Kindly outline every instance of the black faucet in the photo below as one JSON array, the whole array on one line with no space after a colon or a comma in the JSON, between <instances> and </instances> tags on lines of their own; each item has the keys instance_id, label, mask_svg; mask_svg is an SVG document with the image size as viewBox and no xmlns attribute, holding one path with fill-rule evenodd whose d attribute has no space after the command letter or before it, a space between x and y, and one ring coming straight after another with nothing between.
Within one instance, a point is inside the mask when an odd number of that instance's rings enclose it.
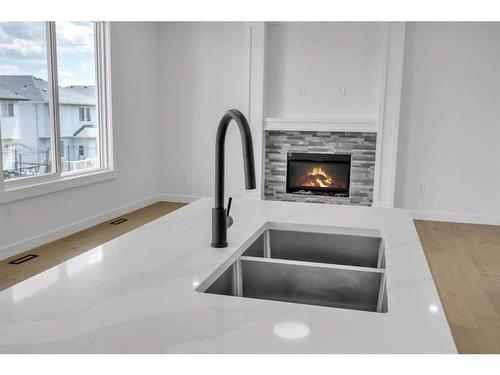
<instances>
[{"instance_id":1,"label":"black faucet","mask_svg":"<svg viewBox=\"0 0 500 375\"><path fill-rule=\"evenodd\" d=\"M233 119L238 125L242 141L243 154L245 177L245 186L247 190L256 189L255 171L252 138L250 128L246 119L242 113L234 108L226 112L222 118L219 124L216 137L215 160L215 206L212 210L212 239L211 246L216 248L227 247L227 228L231 226L233 221L229 214L232 198L229 197L227 211L224 207L224 177L225 155L225 140L228 126Z\"/></svg>"}]
</instances>

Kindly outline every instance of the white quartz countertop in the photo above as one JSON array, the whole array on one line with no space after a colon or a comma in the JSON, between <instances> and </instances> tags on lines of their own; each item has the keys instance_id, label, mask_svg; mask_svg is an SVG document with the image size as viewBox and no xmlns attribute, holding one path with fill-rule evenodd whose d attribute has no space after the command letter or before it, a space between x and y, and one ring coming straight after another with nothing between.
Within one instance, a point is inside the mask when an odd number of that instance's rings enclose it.
<instances>
[{"instance_id":1,"label":"white quartz countertop","mask_svg":"<svg viewBox=\"0 0 500 375\"><path fill-rule=\"evenodd\" d=\"M120 237L0 292L0 352L11 353L429 353L455 353L456 349L422 249L409 212L405 210L241 199L234 201L231 213L235 222L228 232L229 247L220 249L210 248L212 199L203 198ZM309 226L320 225L346 230L353 228L379 232L385 241L387 278L388 313L378 313L228 296L196 292L196 288L219 267L228 262L264 223L278 223Z\"/></svg>"}]
</instances>

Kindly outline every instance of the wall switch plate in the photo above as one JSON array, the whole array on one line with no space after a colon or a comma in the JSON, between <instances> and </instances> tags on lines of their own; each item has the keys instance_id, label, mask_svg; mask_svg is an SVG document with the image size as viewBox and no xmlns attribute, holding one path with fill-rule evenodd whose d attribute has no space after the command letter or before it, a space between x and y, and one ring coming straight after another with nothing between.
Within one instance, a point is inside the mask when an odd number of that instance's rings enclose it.
<instances>
[{"instance_id":1,"label":"wall switch plate","mask_svg":"<svg viewBox=\"0 0 500 375\"><path fill-rule=\"evenodd\" d=\"M417 192L421 194L425 193L425 184L421 183L420 182L417 186Z\"/></svg>"},{"instance_id":2,"label":"wall switch plate","mask_svg":"<svg viewBox=\"0 0 500 375\"><path fill-rule=\"evenodd\" d=\"M345 88L341 88L340 91L340 95L342 96L346 96L346 90Z\"/></svg>"},{"instance_id":3,"label":"wall switch plate","mask_svg":"<svg viewBox=\"0 0 500 375\"><path fill-rule=\"evenodd\" d=\"M306 88L303 86L302 86L300 91L301 95L302 96L306 96Z\"/></svg>"}]
</instances>

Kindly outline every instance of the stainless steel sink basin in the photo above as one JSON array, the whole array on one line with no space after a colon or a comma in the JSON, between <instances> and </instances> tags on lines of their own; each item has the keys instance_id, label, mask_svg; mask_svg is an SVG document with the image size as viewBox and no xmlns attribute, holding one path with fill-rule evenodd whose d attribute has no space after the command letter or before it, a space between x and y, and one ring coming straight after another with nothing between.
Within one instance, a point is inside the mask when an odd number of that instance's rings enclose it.
<instances>
[{"instance_id":1,"label":"stainless steel sink basin","mask_svg":"<svg viewBox=\"0 0 500 375\"><path fill-rule=\"evenodd\" d=\"M387 312L388 306L385 282L386 274L382 238L374 236L360 236L348 234L309 232L275 229L263 229L255 241L251 243L224 268L216 271L199 287L198 291L229 296L253 298L376 312Z\"/></svg>"},{"instance_id":2,"label":"stainless steel sink basin","mask_svg":"<svg viewBox=\"0 0 500 375\"><path fill-rule=\"evenodd\" d=\"M382 241L379 237L362 236L330 233L319 233L272 229L264 231L254 243L244 252L243 256L266 257L271 258L348 265L364 267L383 268L384 264Z\"/></svg>"}]
</instances>

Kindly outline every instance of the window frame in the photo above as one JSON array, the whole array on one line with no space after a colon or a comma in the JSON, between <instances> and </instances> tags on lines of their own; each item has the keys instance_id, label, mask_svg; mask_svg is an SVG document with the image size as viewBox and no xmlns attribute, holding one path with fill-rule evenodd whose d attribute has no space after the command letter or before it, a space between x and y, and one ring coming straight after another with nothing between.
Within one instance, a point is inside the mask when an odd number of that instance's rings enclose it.
<instances>
[{"instance_id":1,"label":"window frame","mask_svg":"<svg viewBox=\"0 0 500 375\"><path fill-rule=\"evenodd\" d=\"M96 149L100 159L100 165L95 168L77 171L62 172L62 158L60 129L57 59L56 22L49 20L46 24L47 57L49 94L49 114L51 134L52 172L41 175L24 177L19 179L5 181L2 172L0 176L0 204L11 201L39 195L96 182L117 178L113 160L111 79L110 27L109 22L94 22L94 35L96 86L97 103L96 108L96 117L99 135ZM2 154L0 151L0 164L3 168Z\"/></svg>"}]
</instances>

